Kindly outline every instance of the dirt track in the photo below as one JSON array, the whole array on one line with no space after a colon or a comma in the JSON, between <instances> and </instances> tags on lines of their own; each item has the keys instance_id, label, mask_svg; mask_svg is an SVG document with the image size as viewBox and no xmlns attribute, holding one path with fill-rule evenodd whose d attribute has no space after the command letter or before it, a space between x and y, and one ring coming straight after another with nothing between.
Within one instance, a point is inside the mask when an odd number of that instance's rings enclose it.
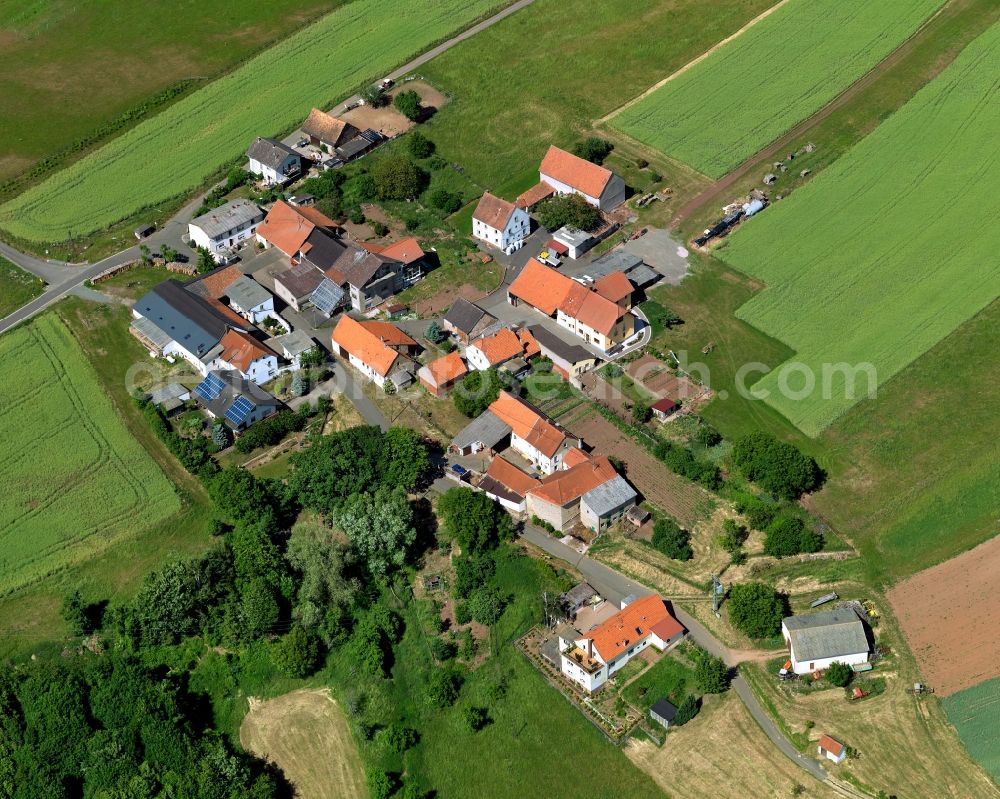
<instances>
[{"instance_id":1,"label":"dirt track","mask_svg":"<svg viewBox=\"0 0 1000 799\"><path fill-rule=\"evenodd\" d=\"M940 695L945 696L1000 675L1000 594L996 589L996 576L1000 568L1000 536L939 565L922 571L891 589L888 595L919 664L925 680Z\"/></svg>"}]
</instances>

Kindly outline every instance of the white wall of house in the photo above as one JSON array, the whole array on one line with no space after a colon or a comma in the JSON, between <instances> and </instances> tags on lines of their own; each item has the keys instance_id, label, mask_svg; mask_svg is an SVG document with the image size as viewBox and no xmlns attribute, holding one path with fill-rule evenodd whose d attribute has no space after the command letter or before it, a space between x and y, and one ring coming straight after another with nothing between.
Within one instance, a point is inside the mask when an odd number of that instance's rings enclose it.
<instances>
[{"instance_id":1,"label":"white wall of house","mask_svg":"<svg viewBox=\"0 0 1000 799\"><path fill-rule=\"evenodd\" d=\"M600 515L590 508L583 498L580 503L580 520L583 525L595 532L602 532L619 521L629 508L635 505L635 498L632 498L618 507L607 513Z\"/></svg>"},{"instance_id":2,"label":"white wall of house","mask_svg":"<svg viewBox=\"0 0 1000 799\"><path fill-rule=\"evenodd\" d=\"M508 255L524 246L525 241L530 233L530 218L524 209L517 208L512 214L504 229L500 230L490 226L477 219L473 218L473 236L503 251Z\"/></svg>"},{"instance_id":3,"label":"white wall of house","mask_svg":"<svg viewBox=\"0 0 1000 799\"><path fill-rule=\"evenodd\" d=\"M475 345L469 345L465 351L465 357L468 362L469 368L477 370L487 370L492 367L486 354Z\"/></svg>"},{"instance_id":4,"label":"white wall of house","mask_svg":"<svg viewBox=\"0 0 1000 799\"><path fill-rule=\"evenodd\" d=\"M573 194L578 194L584 198L589 204L595 207L600 207L600 199L583 193L573 187L545 174L540 172L540 180L547 183L552 186L558 195Z\"/></svg>"},{"instance_id":5,"label":"white wall of house","mask_svg":"<svg viewBox=\"0 0 1000 799\"><path fill-rule=\"evenodd\" d=\"M249 159L249 171L254 174L259 176L267 183L271 185L282 184L286 182L291 178L300 174L301 169L293 169L293 164L299 164L299 159L289 154L284 160L277 169L264 164L252 158ZM286 170L293 170L286 175Z\"/></svg>"},{"instance_id":6,"label":"white wall of house","mask_svg":"<svg viewBox=\"0 0 1000 799\"><path fill-rule=\"evenodd\" d=\"M241 242L249 240L255 237L257 228L262 220L255 222L247 223L226 231L212 239L200 226L189 223L189 239L196 247L203 247L215 256L227 249Z\"/></svg>"},{"instance_id":7,"label":"white wall of house","mask_svg":"<svg viewBox=\"0 0 1000 799\"><path fill-rule=\"evenodd\" d=\"M592 692L598 688L606 682L608 677L606 666L591 674L564 654L561 654L561 669L564 675L573 681L579 683L587 692Z\"/></svg>"},{"instance_id":8,"label":"white wall of house","mask_svg":"<svg viewBox=\"0 0 1000 799\"><path fill-rule=\"evenodd\" d=\"M273 296L267 300L249 309L244 309L232 301L230 305L234 310L246 319L254 324L258 324L269 316L275 316Z\"/></svg>"},{"instance_id":9,"label":"white wall of house","mask_svg":"<svg viewBox=\"0 0 1000 799\"><path fill-rule=\"evenodd\" d=\"M527 460L546 475L551 474L559 468L562 458L562 451L557 452L556 455L550 458L539 451L515 433L511 433L511 446Z\"/></svg>"},{"instance_id":10,"label":"white wall of house","mask_svg":"<svg viewBox=\"0 0 1000 799\"><path fill-rule=\"evenodd\" d=\"M527 507L526 500L522 500L520 503L509 500L485 490L484 492L487 496L496 501L503 507L510 512L517 514L525 512Z\"/></svg>"},{"instance_id":11,"label":"white wall of house","mask_svg":"<svg viewBox=\"0 0 1000 799\"><path fill-rule=\"evenodd\" d=\"M799 661L796 657L793 649L791 655L791 659L793 666L793 671L797 674L807 674L817 670L822 671L826 669L834 662L840 662L850 666L867 662L869 658L868 653L857 653L811 661Z\"/></svg>"},{"instance_id":12,"label":"white wall of house","mask_svg":"<svg viewBox=\"0 0 1000 799\"><path fill-rule=\"evenodd\" d=\"M353 366L370 380L375 383L380 387L383 387L389 378L382 376L374 369L352 354L348 354L349 363ZM391 374L392 369L388 370Z\"/></svg>"}]
</instances>

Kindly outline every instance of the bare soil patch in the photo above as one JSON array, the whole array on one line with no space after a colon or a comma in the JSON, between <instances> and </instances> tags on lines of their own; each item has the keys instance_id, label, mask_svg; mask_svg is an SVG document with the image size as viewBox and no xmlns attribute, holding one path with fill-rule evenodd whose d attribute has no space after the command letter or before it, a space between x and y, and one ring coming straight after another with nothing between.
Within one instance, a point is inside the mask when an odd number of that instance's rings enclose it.
<instances>
[{"instance_id":1,"label":"bare soil patch","mask_svg":"<svg viewBox=\"0 0 1000 799\"><path fill-rule=\"evenodd\" d=\"M794 785L801 784L806 787L805 796L830 799L839 795L829 787L811 777L782 754L764 734L734 692L704 697L703 711L692 721L670 732L664 745L659 747L648 741L631 740L623 751L636 766L644 771L670 796L682 796L694 799L716 799L738 795L764 797L789 796Z\"/></svg>"},{"instance_id":2,"label":"bare soil patch","mask_svg":"<svg viewBox=\"0 0 1000 799\"><path fill-rule=\"evenodd\" d=\"M266 701L250 699L250 709L240 728L240 741L245 749L277 765L295 788L295 795L304 799L364 799L367 795L363 771L356 746L344 715L327 689L303 689Z\"/></svg>"},{"instance_id":3,"label":"bare soil patch","mask_svg":"<svg viewBox=\"0 0 1000 799\"><path fill-rule=\"evenodd\" d=\"M381 108L373 108L367 105L357 107L341 114L340 117L361 130L373 129L390 138L401 135L416 125L400 113L391 104ZM417 80L397 85L389 93L392 98L401 91L415 90L421 97L421 105L426 109L440 109L447 101L446 96L424 81Z\"/></svg>"},{"instance_id":4,"label":"bare soil patch","mask_svg":"<svg viewBox=\"0 0 1000 799\"><path fill-rule=\"evenodd\" d=\"M660 397L666 397L676 400L694 401L708 399L711 392L683 376L677 376L668 365L648 353L628 364L625 369L626 373L635 381L651 393Z\"/></svg>"},{"instance_id":5,"label":"bare soil patch","mask_svg":"<svg viewBox=\"0 0 1000 799\"><path fill-rule=\"evenodd\" d=\"M711 495L699 486L671 472L639 444L598 414L573 423L571 432L580 437L598 453L613 454L622 459L627 465L627 478L644 496L649 502L673 516L684 525L689 527L705 516L712 503Z\"/></svg>"},{"instance_id":6,"label":"bare soil patch","mask_svg":"<svg viewBox=\"0 0 1000 799\"><path fill-rule=\"evenodd\" d=\"M948 695L1000 675L1000 596L996 589L996 576L1000 569L1000 536L941 564L922 571L891 589L888 596L918 662L925 680L941 695Z\"/></svg>"},{"instance_id":7,"label":"bare soil patch","mask_svg":"<svg viewBox=\"0 0 1000 799\"><path fill-rule=\"evenodd\" d=\"M450 286L444 288L433 296L413 303L413 310L421 317L436 315L447 310L459 296L474 302L484 297L489 293L467 283L456 286Z\"/></svg>"}]
</instances>

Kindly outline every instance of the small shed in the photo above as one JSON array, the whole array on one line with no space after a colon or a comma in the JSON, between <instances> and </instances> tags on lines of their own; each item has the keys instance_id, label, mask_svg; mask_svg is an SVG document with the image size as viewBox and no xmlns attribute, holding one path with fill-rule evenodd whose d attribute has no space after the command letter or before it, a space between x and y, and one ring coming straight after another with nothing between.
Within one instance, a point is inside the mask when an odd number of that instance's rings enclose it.
<instances>
[{"instance_id":1,"label":"small shed","mask_svg":"<svg viewBox=\"0 0 1000 799\"><path fill-rule=\"evenodd\" d=\"M637 505L635 505L626 512L626 520L635 526L639 527L651 518L651 512Z\"/></svg>"},{"instance_id":2,"label":"small shed","mask_svg":"<svg viewBox=\"0 0 1000 799\"><path fill-rule=\"evenodd\" d=\"M819 756L824 757L835 763L841 763L846 757L847 751L845 745L829 736L825 734L820 737L817 748Z\"/></svg>"},{"instance_id":3,"label":"small shed","mask_svg":"<svg viewBox=\"0 0 1000 799\"><path fill-rule=\"evenodd\" d=\"M594 600L600 598L598 592L588 582L582 582L560 596L560 604L569 616L575 616L576 612L586 605Z\"/></svg>"},{"instance_id":4,"label":"small shed","mask_svg":"<svg viewBox=\"0 0 1000 799\"><path fill-rule=\"evenodd\" d=\"M665 698L659 698L652 706L649 712L651 719L665 728L669 728L673 722L677 712L677 708Z\"/></svg>"},{"instance_id":5,"label":"small shed","mask_svg":"<svg viewBox=\"0 0 1000 799\"><path fill-rule=\"evenodd\" d=\"M678 403L669 398L662 398L652 405L651 409L655 417L660 421L664 421L674 414L680 407Z\"/></svg>"},{"instance_id":6,"label":"small shed","mask_svg":"<svg viewBox=\"0 0 1000 799\"><path fill-rule=\"evenodd\" d=\"M136 228L134 232L135 238L140 241L151 235L155 230L155 225L151 224L144 224Z\"/></svg>"}]
</instances>

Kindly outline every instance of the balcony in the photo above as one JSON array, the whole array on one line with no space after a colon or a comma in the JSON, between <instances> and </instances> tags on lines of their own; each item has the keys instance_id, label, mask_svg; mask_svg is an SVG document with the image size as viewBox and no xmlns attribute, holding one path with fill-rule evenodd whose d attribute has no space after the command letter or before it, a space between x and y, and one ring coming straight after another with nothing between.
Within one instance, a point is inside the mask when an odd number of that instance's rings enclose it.
<instances>
[{"instance_id":1,"label":"balcony","mask_svg":"<svg viewBox=\"0 0 1000 799\"><path fill-rule=\"evenodd\" d=\"M586 654L580 647L575 647L564 654L569 660L589 674L595 674L603 668L604 664L598 660Z\"/></svg>"}]
</instances>

